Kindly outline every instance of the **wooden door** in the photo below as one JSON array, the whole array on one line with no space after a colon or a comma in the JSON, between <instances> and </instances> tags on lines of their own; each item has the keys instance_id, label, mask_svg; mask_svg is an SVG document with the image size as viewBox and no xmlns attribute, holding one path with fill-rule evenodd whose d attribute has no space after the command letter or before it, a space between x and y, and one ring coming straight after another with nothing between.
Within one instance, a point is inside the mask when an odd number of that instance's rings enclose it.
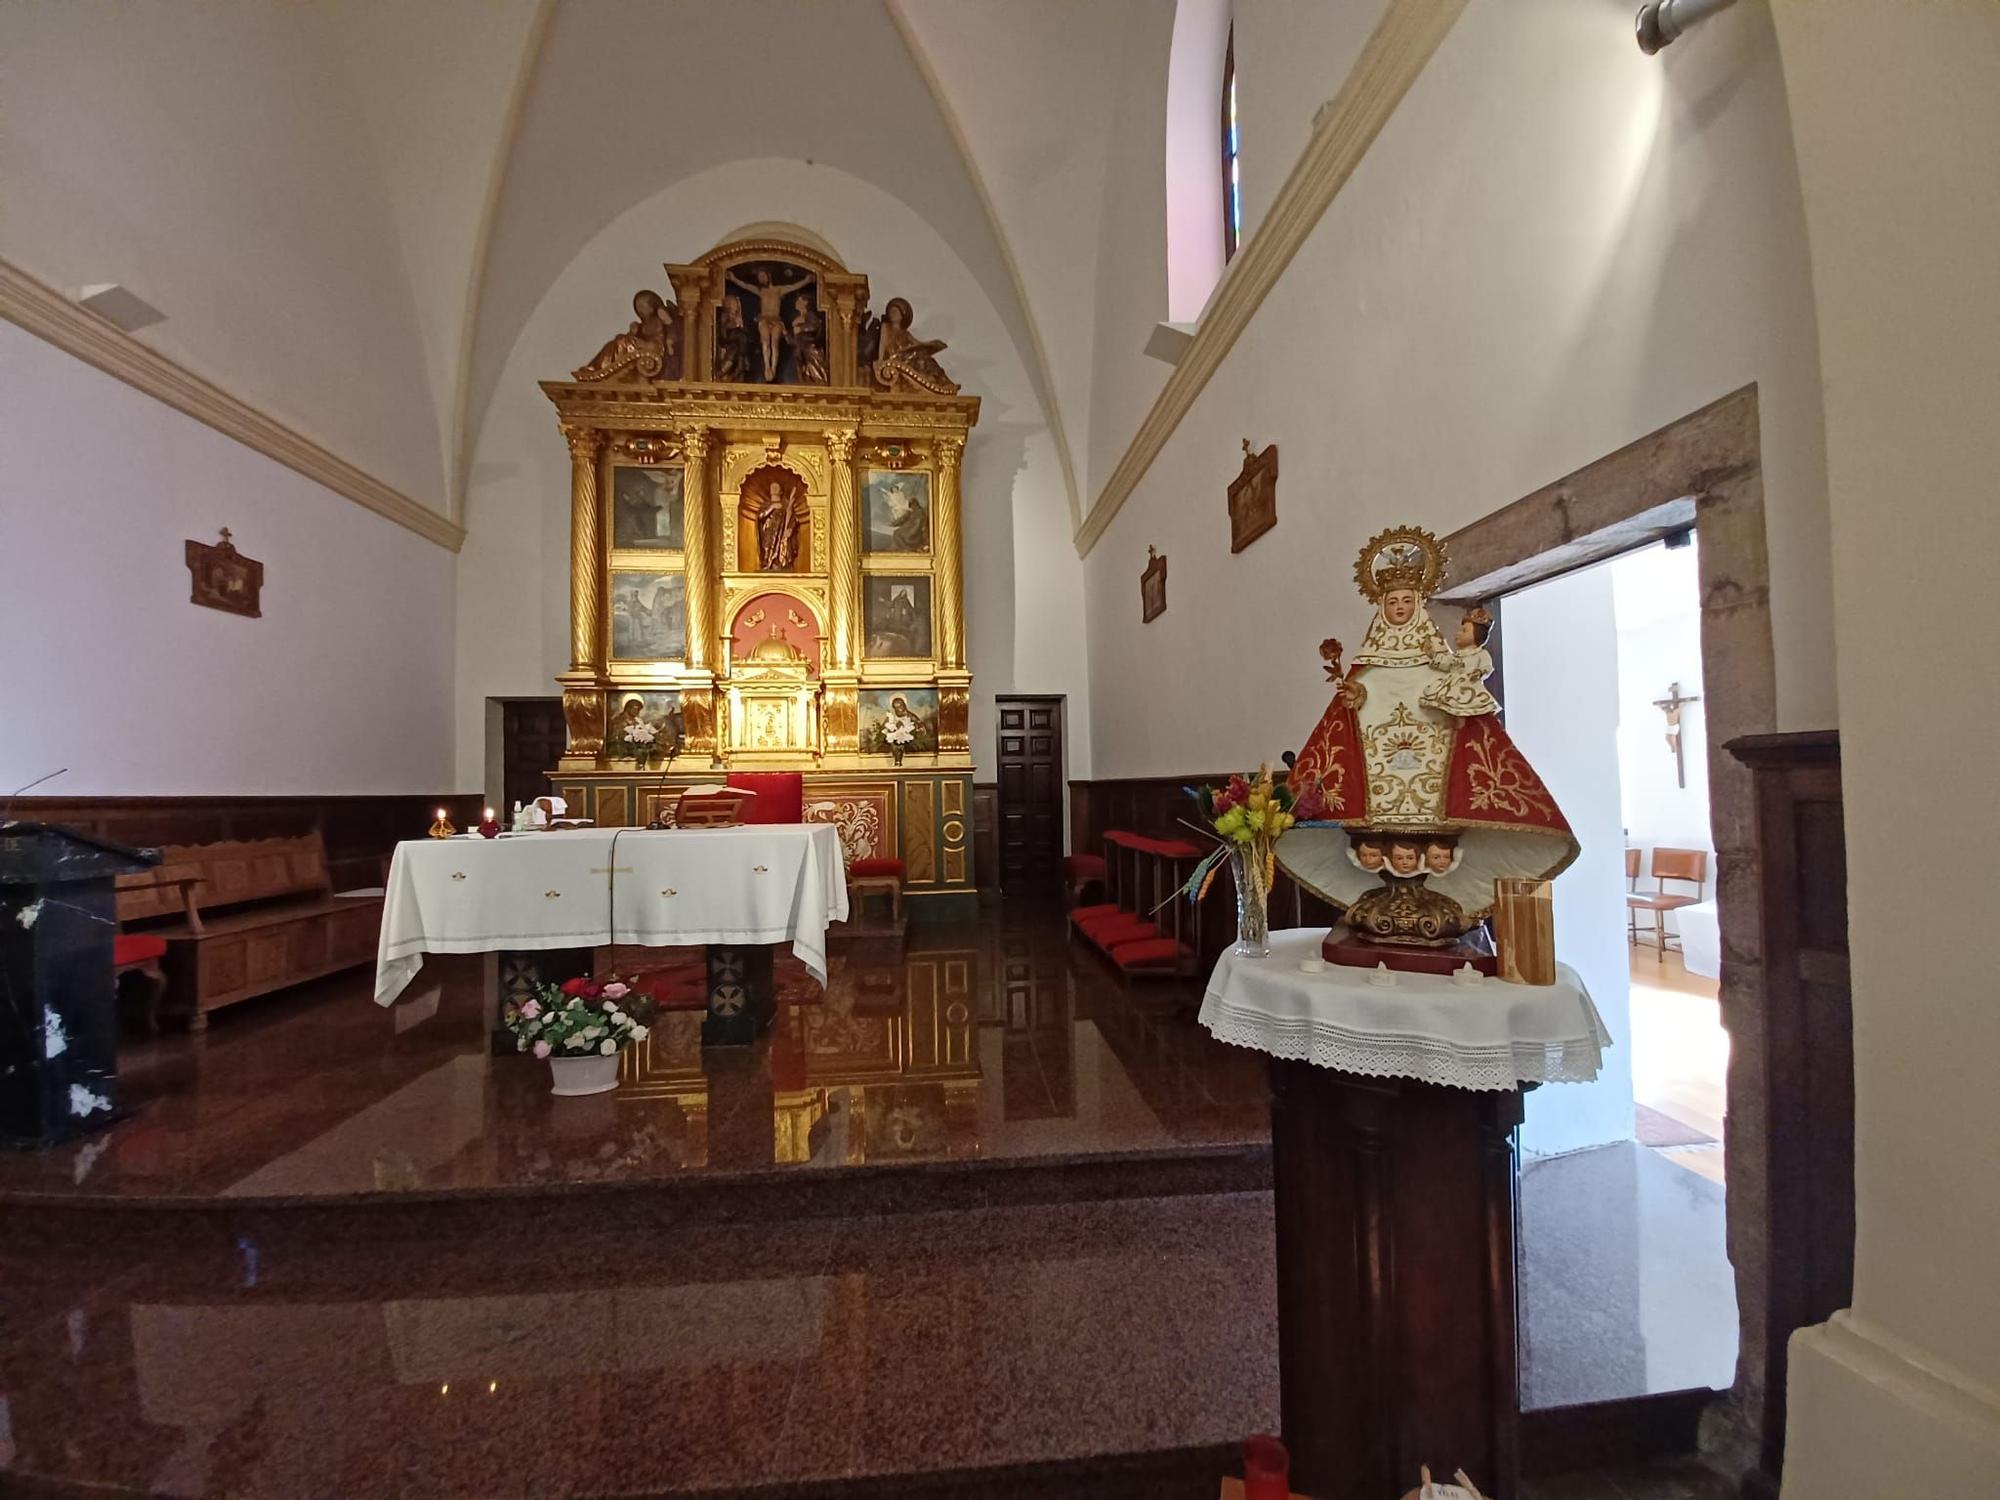
<instances>
[{"instance_id":1,"label":"wooden door","mask_svg":"<svg viewBox=\"0 0 2000 1500\"><path fill-rule=\"evenodd\" d=\"M503 701L503 780L502 805L496 810L504 823L515 802L528 803L551 792L547 774L556 767L566 747L566 728L560 697L509 699Z\"/></svg>"},{"instance_id":2,"label":"wooden door","mask_svg":"<svg viewBox=\"0 0 2000 1500\"><path fill-rule=\"evenodd\" d=\"M996 700L999 723L998 814L999 874L1003 891L1058 890L1061 881L1063 797L1062 697L1003 697Z\"/></svg>"}]
</instances>

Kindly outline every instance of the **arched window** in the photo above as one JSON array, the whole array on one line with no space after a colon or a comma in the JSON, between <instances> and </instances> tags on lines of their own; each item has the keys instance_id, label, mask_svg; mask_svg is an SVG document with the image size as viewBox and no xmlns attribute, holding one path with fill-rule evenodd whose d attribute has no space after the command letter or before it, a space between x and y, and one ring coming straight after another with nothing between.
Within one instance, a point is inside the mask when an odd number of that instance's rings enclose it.
<instances>
[{"instance_id":1,"label":"arched window","mask_svg":"<svg viewBox=\"0 0 2000 1500\"><path fill-rule=\"evenodd\" d=\"M1225 262L1235 254L1239 246L1242 223L1237 87L1232 24L1230 28L1223 66L1221 96L1222 196Z\"/></svg>"}]
</instances>

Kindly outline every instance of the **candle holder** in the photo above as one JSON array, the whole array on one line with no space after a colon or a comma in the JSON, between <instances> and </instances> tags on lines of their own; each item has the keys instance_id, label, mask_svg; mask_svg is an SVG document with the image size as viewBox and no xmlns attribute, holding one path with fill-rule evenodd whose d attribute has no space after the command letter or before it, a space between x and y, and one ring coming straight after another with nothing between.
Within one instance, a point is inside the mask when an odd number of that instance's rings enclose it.
<instances>
[{"instance_id":1,"label":"candle holder","mask_svg":"<svg viewBox=\"0 0 2000 1500\"><path fill-rule=\"evenodd\" d=\"M502 829L491 806L484 808L482 819L477 826L477 832L484 838L496 838Z\"/></svg>"},{"instance_id":2,"label":"candle holder","mask_svg":"<svg viewBox=\"0 0 2000 1500\"><path fill-rule=\"evenodd\" d=\"M1545 986L1555 984L1556 966L1553 933L1552 883L1543 879L1501 878L1495 880L1494 925L1498 954L1498 977L1512 983Z\"/></svg>"},{"instance_id":3,"label":"candle holder","mask_svg":"<svg viewBox=\"0 0 2000 1500\"><path fill-rule=\"evenodd\" d=\"M428 831L428 836L432 838L447 838L454 837L458 831L449 819L446 808L440 806L436 811L436 819Z\"/></svg>"}]
</instances>

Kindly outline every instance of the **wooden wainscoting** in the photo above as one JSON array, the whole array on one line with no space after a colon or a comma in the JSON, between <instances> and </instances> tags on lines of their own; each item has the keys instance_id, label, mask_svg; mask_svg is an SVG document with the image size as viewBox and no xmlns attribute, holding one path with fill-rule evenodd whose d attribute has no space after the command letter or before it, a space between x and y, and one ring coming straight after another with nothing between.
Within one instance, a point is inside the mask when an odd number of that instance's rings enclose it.
<instances>
[{"instance_id":1,"label":"wooden wainscoting","mask_svg":"<svg viewBox=\"0 0 2000 1500\"><path fill-rule=\"evenodd\" d=\"M386 858L399 840L424 837L439 806L445 806L461 830L477 824L484 801L480 793L323 796L34 798L17 800L9 817L69 826L84 833L139 847L292 837L318 831L324 839L329 874L335 891L381 886Z\"/></svg>"},{"instance_id":2,"label":"wooden wainscoting","mask_svg":"<svg viewBox=\"0 0 2000 1500\"><path fill-rule=\"evenodd\" d=\"M997 895L999 888L998 787L996 782L973 782L973 838L975 881L983 899Z\"/></svg>"}]
</instances>

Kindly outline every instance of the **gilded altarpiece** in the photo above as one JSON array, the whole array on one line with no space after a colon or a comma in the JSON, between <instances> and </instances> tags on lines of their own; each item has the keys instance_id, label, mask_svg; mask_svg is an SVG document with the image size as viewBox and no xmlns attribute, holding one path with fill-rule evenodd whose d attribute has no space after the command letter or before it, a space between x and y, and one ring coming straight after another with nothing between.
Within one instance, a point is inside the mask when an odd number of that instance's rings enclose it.
<instances>
[{"instance_id":1,"label":"gilded altarpiece","mask_svg":"<svg viewBox=\"0 0 2000 1500\"><path fill-rule=\"evenodd\" d=\"M722 245L692 264L664 266L672 295L641 289L632 300L635 319L566 380L543 382L571 454L571 663L561 676L568 745L550 780L576 811L608 824L644 824L668 788L738 769L804 772L807 818L838 823L851 858L893 854L904 859L908 896L971 893L970 813L972 779L959 467L980 402L960 392L937 361L944 343L919 337L911 303L895 296L873 315L868 279L805 244L755 238ZM903 743L892 743L889 724L912 725Z\"/></svg>"}]
</instances>

